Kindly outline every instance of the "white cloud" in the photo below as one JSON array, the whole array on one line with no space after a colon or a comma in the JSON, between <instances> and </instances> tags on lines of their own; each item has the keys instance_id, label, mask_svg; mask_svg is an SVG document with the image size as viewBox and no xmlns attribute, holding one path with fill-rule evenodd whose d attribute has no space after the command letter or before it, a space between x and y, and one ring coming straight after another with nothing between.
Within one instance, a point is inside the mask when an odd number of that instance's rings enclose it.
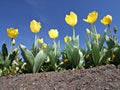
<instances>
[{"instance_id":1,"label":"white cloud","mask_svg":"<svg viewBox=\"0 0 120 90\"><path fill-rule=\"evenodd\" d=\"M38 3L37 5L37 0L25 0L25 2L34 7L37 7Z\"/></svg>"}]
</instances>

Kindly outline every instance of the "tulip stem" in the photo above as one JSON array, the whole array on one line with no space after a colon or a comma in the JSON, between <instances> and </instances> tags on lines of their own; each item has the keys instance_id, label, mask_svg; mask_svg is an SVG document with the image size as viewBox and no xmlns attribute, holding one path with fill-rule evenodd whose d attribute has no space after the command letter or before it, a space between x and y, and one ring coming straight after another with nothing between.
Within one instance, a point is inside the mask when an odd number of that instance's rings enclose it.
<instances>
[{"instance_id":1,"label":"tulip stem","mask_svg":"<svg viewBox=\"0 0 120 90\"><path fill-rule=\"evenodd\" d=\"M75 30L73 26L73 40L75 40Z\"/></svg>"},{"instance_id":2,"label":"tulip stem","mask_svg":"<svg viewBox=\"0 0 120 90\"><path fill-rule=\"evenodd\" d=\"M111 39L112 37L112 32L110 28L110 25L108 24L109 35Z\"/></svg>"},{"instance_id":3,"label":"tulip stem","mask_svg":"<svg viewBox=\"0 0 120 90\"><path fill-rule=\"evenodd\" d=\"M13 37L11 40L10 52L11 53L12 53L13 43L12 45Z\"/></svg>"}]
</instances>

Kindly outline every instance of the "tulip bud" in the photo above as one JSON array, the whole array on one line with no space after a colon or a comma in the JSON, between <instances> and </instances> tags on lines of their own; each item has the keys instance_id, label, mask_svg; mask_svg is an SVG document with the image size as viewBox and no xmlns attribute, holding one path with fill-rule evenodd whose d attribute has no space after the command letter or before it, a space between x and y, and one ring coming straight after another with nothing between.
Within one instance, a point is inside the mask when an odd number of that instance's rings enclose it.
<instances>
[{"instance_id":1,"label":"tulip bud","mask_svg":"<svg viewBox=\"0 0 120 90\"><path fill-rule=\"evenodd\" d=\"M86 32L88 34L90 34L90 31L87 27Z\"/></svg>"},{"instance_id":2,"label":"tulip bud","mask_svg":"<svg viewBox=\"0 0 120 90\"><path fill-rule=\"evenodd\" d=\"M70 61L68 59L64 59L64 62L67 63Z\"/></svg>"},{"instance_id":3,"label":"tulip bud","mask_svg":"<svg viewBox=\"0 0 120 90\"><path fill-rule=\"evenodd\" d=\"M96 37L98 39L100 39L100 34L97 34Z\"/></svg>"},{"instance_id":4,"label":"tulip bud","mask_svg":"<svg viewBox=\"0 0 120 90\"><path fill-rule=\"evenodd\" d=\"M43 38L40 39L39 37L38 41L40 44L44 43L44 42Z\"/></svg>"},{"instance_id":5,"label":"tulip bud","mask_svg":"<svg viewBox=\"0 0 120 90\"><path fill-rule=\"evenodd\" d=\"M15 39L12 39L12 45L15 45Z\"/></svg>"},{"instance_id":6,"label":"tulip bud","mask_svg":"<svg viewBox=\"0 0 120 90\"><path fill-rule=\"evenodd\" d=\"M47 44L45 43L44 44L43 42L42 47L44 50L47 46Z\"/></svg>"},{"instance_id":7,"label":"tulip bud","mask_svg":"<svg viewBox=\"0 0 120 90\"><path fill-rule=\"evenodd\" d=\"M118 27L114 26L114 33L116 33L118 29L116 28Z\"/></svg>"}]
</instances>

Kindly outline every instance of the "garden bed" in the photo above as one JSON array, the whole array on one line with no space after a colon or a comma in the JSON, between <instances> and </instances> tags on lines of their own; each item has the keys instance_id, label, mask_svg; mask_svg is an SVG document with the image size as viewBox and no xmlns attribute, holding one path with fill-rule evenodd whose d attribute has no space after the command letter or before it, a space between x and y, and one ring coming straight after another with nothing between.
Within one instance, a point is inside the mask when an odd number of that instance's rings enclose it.
<instances>
[{"instance_id":1,"label":"garden bed","mask_svg":"<svg viewBox=\"0 0 120 90\"><path fill-rule=\"evenodd\" d=\"M0 77L0 90L119 90L120 88L120 64L117 68L113 65L107 65L105 66L101 66L87 69L75 70L69 70L57 72L45 72L33 74L21 74L5 76Z\"/></svg>"}]
</instances>

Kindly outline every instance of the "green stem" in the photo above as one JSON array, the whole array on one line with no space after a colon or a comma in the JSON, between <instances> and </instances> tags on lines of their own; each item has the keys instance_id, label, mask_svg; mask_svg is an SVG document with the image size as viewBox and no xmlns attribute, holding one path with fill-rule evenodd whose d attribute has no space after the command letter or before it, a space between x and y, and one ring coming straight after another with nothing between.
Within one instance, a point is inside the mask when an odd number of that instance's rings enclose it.
<instances>
[{"instance_id":1,"label":"green stem","mask_svg":"<svg viewBox=\"0 0 120 90\"><path fill-rule=\"evenodd\" d=\"M75 30L73 26L73 40L75 40Z\"/></svg>"},{"instance_id":2,"label":"green stem","mask_svg":"<svg viewBox=\"0 0 120 90\"><path fill-rule=\"evenodd\" d=\"M110 38L112 38L112 32L110 28L110 25L108 23L108 29Z\"/></svg>"},{"instance_id":3,"label":"green stem","mask_svg":"<svg viewBox=\"0 0 120 90\"><path fill-rule=\"evenodd\" d=\"M57 51L56 50L56 43L54 38L53 42L54 46L55 56L56 54Z\"/></svg>"},{"instance_id":4,"label":"green stem","mask_svg":"<svg viewBox=\"0 0 120 90\"><path fill-rule=\"evenodd\" d=\"M12 53L13 43L12 45L13 37L11 40L10 52L11 53Z\"/></svg>"}]
</instances>

